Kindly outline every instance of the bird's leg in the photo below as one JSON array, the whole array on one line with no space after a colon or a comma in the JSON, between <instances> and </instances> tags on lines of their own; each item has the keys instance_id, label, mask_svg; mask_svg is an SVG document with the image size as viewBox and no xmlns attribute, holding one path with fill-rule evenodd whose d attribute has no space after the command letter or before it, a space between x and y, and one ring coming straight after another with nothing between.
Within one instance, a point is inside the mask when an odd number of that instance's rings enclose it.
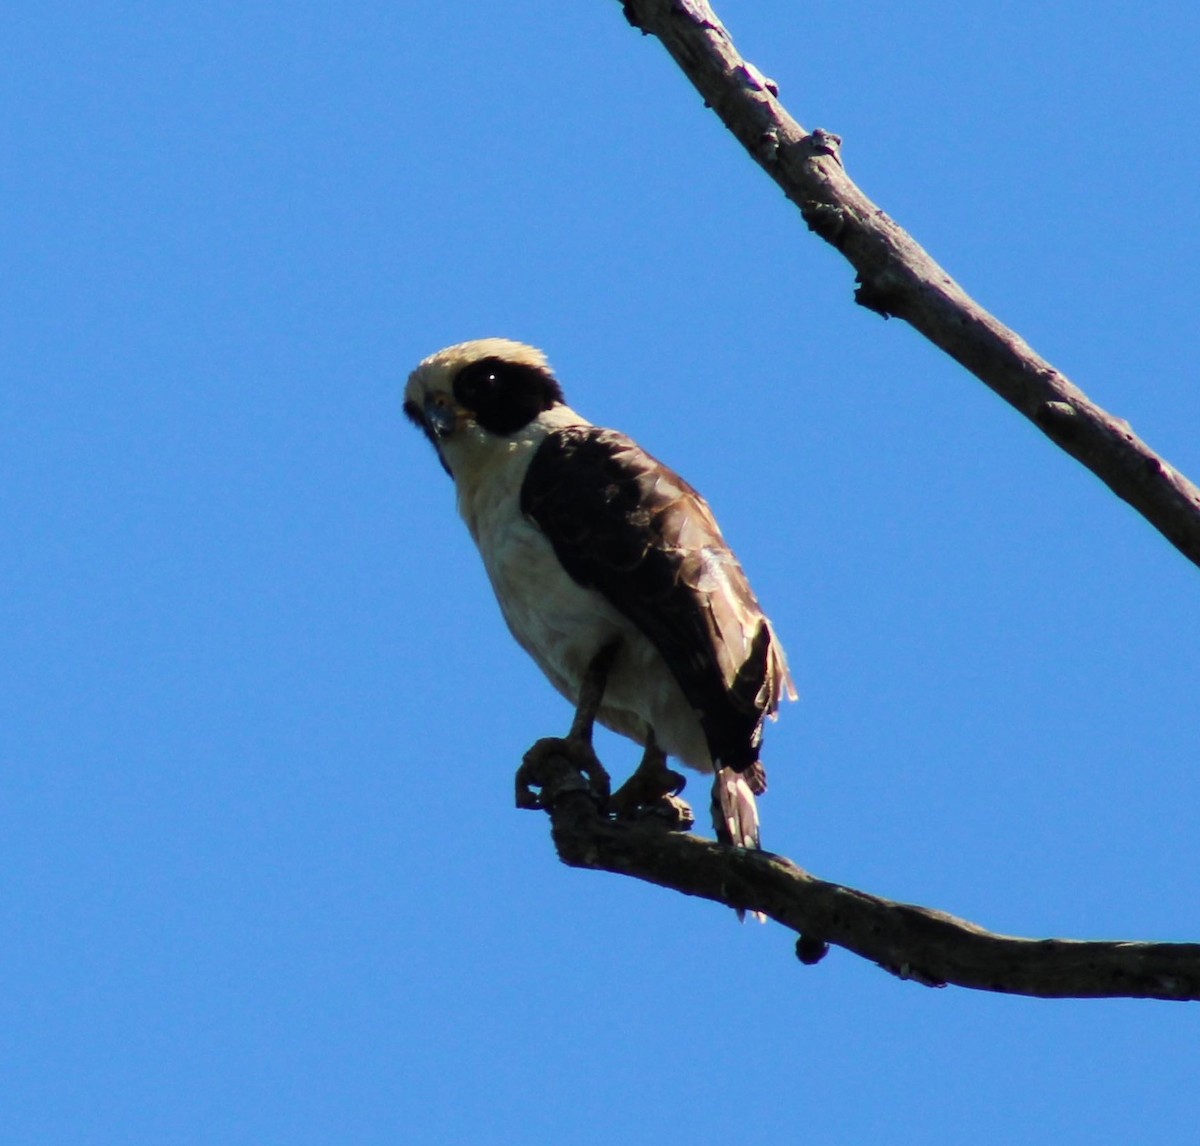
<instances>
[{"instance_id":1,"label":"bird's leg","mask_svg":"<svg viewBox=\"0 0 1200 1146\"><path fill-rule=\"evenodd\" d=\"M547 738L537 742L527 754L516 776L516 803L519 808L541 808L543 803L532 790L532 786L540 786L537 778L540 758L544 755L554 754L565 755L587 779L593 792L602 806L607 806L611 787L610 779L595 753L592 744L594 723L604 695L609 672L620 646L619 638L601 648L590 663L582 681L575 716L566 739Z\"/></svg>"},{"instance_id":2,"label":"bird's leg","mask_svg":"<svg viewBox=\"0 0 1200 1146\"><path fill-rule=\"evenodd\" d=\"M573 758L580 770L585 774L603 805L607 805L611 789L611 779L595 754L592 743L595 720L603 699L610 671L620 647L621 639L617 638L602 647L592 660L583 678L575 715L567 739L573 750Z\"/></svg>"},{"instance_id":3,"label":"bird's leg","mask_svg":"<svg viewBox=\"0 0 1200 1146\"><path fill-rule=\"evenodd\" d=\"M687 783L684 777L666 767L666 755L658 745L651 731L648 735L644 754L636 770L612 797L611 806L619 819L641 819L652 816L666 821L668 826L675 830L688 830L694 825L694 817L688 804L677 797Z\"/></svg>"},{"instance_id":4,"label":"bird's leg","mask_svg":"<svg viewBox=\"0 0 1200 1146\"><path fill-rule=\"evenodd\" d=\"M591 661L582 681L575 715L567 739L591 747L594 724L606 688L608 675L620 646L618 638L602 647Z\"/></svg>"}]
</instances>

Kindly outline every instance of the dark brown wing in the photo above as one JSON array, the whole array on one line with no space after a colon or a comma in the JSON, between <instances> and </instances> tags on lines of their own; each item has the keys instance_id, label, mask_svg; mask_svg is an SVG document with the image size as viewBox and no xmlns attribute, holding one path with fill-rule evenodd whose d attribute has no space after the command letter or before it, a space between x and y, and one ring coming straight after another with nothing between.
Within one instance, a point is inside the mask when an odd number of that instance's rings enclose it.
<instances>
[{"instance_id":1,"label":"dark brown wing","mask_svg":"<svg viewBox=\"0 0 1200 1146\"><path fill-rule=\"evenodd\" d=\"M698 711L713 761L741 772L757 761L763 717L774 710L788 682L786 663L743 571L724 540L708 505L688 483L619 432L583 425L551 433L535 452L521 490L521 511L542 529L565 570L579 584L595 589L644 633L666 660L689 703Z\"/></svg>"}]
</instances>

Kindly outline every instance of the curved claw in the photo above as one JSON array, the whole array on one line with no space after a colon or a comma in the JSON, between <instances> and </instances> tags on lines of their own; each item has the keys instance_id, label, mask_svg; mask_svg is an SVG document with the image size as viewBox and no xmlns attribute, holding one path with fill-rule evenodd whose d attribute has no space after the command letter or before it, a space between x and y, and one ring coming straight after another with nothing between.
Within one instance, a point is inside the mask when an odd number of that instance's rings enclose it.
<instances>
[{"instance_id":1,"label":"curved claw","mask_svg":"<svg viewBox=\"0 0 1200 1146\"><path fill-rule=\"evenodd\" d=\"M687 804L676 798L686 785L684 776L666 767L666 757L651 735L647 743L644 755L637 769L612 797L613 808L619 818L638 819L644 812L655 812L681 824L686 817L688 828L694 822ZM677 810L685 809L686 813Z\"/></svg>"}]
</instances>

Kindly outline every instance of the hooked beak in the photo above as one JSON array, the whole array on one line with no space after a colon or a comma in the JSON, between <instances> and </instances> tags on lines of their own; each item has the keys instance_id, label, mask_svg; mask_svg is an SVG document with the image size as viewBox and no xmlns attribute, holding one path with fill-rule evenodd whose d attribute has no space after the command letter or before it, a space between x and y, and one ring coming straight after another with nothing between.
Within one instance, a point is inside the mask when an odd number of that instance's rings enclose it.
<instances>
[{"instance_id":1,"label":"hooked beak","mask_svg":"<svg viewBox=\"0 0 1200 1146\"><path fill-rule=\"evenodd\" d=\"M452 403L441 395L429 395L425 401L423 409L424 421L435 438L440 441L453 433L457 426L458 414Z\"/></svg>"}]
</instances>

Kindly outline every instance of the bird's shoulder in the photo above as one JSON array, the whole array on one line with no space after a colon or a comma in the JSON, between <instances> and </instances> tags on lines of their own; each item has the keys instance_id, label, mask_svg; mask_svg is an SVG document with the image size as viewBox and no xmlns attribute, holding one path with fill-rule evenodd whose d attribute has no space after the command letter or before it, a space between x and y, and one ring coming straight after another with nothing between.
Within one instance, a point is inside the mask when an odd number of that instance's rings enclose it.
<instances>
[{"instance_id":1,"label":"bird's shoulder","mask_svg":"<svg viewBox=\"0 0 1200 1146\"><path fill-rule=\"evenodd\" d=\"M585 543L592 556L627 568L645 558L649 550L678 554L725 546L718 524L704 499L685 479L620 431L588 424L562 427L546 435L532 455L520 491L522 513L534 520L558 546L573 547Z\"/></svg>"},{"instance_id":2,"label":"bird's shoulder","mask_svg":"<svg viewBox=\"0 0 1200 1146\"><path fill-rule=\"evenodd\" d=\"M714 606L753 627L761 613L744 572L730 549L708 504L692 485L622 432L591 425L564 427L547 436L532 457L521 491L520 511L544 533L565 569L577 582L599 589L629 615L637 614L641 623L659 625L672 611L688 617L686 628L696 623L697 610L704 612L708 626Z\"/></svg>"}]
</instances>

